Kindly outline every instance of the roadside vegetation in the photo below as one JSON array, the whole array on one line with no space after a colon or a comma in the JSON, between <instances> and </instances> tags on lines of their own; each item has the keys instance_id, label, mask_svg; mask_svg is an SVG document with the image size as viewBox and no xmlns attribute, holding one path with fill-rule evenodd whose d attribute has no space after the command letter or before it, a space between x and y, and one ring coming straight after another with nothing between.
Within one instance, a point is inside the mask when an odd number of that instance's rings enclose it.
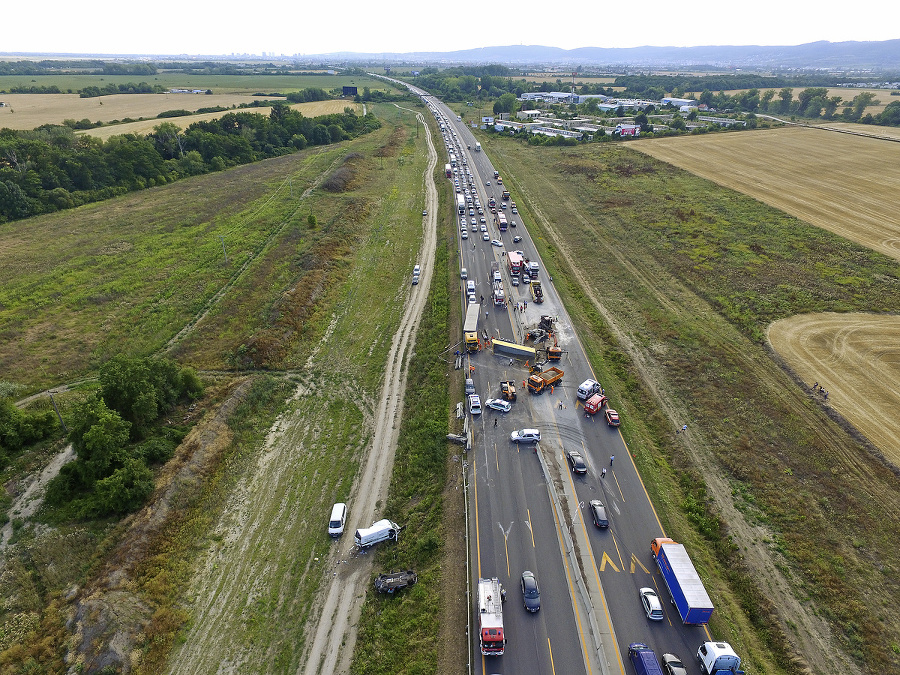
<instances>
[{"instance_id":1,"label":"roadside vegetation","mask_svg":"<svg viewBox=\"0 0 900 675\"><path fill-rule=\"evenodd\" d=\"M623 432L669 534L688 544L710 582L719 609L711 625L712 634L732 640L761 672L802 672L805 658L816 662L784 598L770 595L772 587L750 560L745 528L725 517L725 505L736 507L756 531L792 582L796 596L829 622L843 649L868 673L900 668L900 625L885 599L899 596L897 562L887 554L898 535L896 474L806 392L811 384L796 382L763 345L763 330L773 320L803 312L836 311L896 312L900 307L900 276L896 262L761 204L621 146L537 149L484 134L482 143L503 175L535 237L548 270L576 322L592 363L623 417ZM715 487L718 478L727 480L725 490ZM673 433L686 422L687 435Z\"/></svg>"},{"instance_id":2,"label":"roadside vegetation","mask_svg":"<svg viewBox=\"0 0 900 675\"><path fill-rule=\"evenodd\" d=\"M438 661L441 644L448 632L452 635L459 626L447 630L441 626L444 604L457 604L457 596L445 587L446 570L463 563L446 557L448 534L444 517L445 488L450 470L459 470L459 464L447 461L449 446L447 439L451 395L447 377L453 355L447 348L451 307L457 299L458 283L450 256L456 250L455 229L450 229L446 219L441 222L433 278L428 301L417 333L415 354L410 363L405 403L389 496L385 508L385 516L402 525L403 529L397 545L379 547L375 555L375 572L410 569L416 571L419 580L416 585L395 595L378 595L370 587L360 620L352 672L365 675L439 672Z\"/></svg>"},{"instance_id":3,"label":"roadside vegetation","mask_svg":"<svg viewBox=\"0 0 900 675\"><path fill-rule=\"evenodd\" d=\"M332 502L346 499L368 437L387 352L408 287L408 271L420 246L424 137L416 139L414 116L386 105L376 113L385 126L362 137L200 177L69 212L64 223L56 213L2 228L7 241L16 241L23 280L7 267L10 284L57 293L52 307L34 289L19 305L2 309L10 348L26 347L10 330L28 331L28 324L56 327L41 343L40 364L32 368L24 351L20 368L3 374L31 390L74 375L93 375L110 353L144 356L165 350L180 363L221 372L200 374L208 392L193 407L178 410L178 420L202 421L195 436L188 436L179 456L155 474L156 494L166 499L135 520L79 519L46 503L34 518L42 527L19 523L7 559L8 602L0 619L0 662L4 672L59 672L68 644L81 668L129 660L143 672L162 672L193 607L186 588L204 557L227 542L229 520L214 530L223 507L258 469L262 440L279 414L296 416L296 434L280 448L282 465L253 503L261 506L262 534L283 527L282 535L237 557L261 584L270 574L278 596L245 608L251 589L235 586L244 595L216 621L216 634L237 649L258 649L296 670L304 647L304 623L319 585L329 577L323 568L331 543L323 527L316 527ZM66 254L35 262L44 253L30 238L57 228L79 233ZM44 463L56 448L31 447L7 468L6 480L16 480ZM93 398L93 386L56 396L64 420L71 424L82 400ZM75 611L77 632L91 638L72 643L63 623ZM83 298L109 292L116 302L99 309ZM272 377L241 377L243 368L272 370ZM191 204L190 213L175 214L172 203ZM80 283L61 282L81 268ZM283 498L298 506L289 511L277 508ZM171 338L185 325L192 329L173 342ZM17 315L32 317L14 330ZM63 340L59 314L68 316ZM385 289L395 289L392 302L385 302ZM205 253L196 236L213 244ZM224 414L230 430L215 426ZM273 499L272 511L260 505Z\"/></svg>"},{"instance_id":4,"label":"roadside vegetation","mask_svg":"<svg viewBox=\"0 0 900 675\"><path fill-rule=\"evenodd\" d=\"M34 131L0 130L0 223L70 208L185 178L302 150L311 145L327 145L369 133L380 126L375 116L357 116L349 107L341 114L307 118L284 103L273 103L268 116L245 112L227 112L217 119L194 122L183 130L173 123L161 122L151 134L114 136L105 141L86 135L76 136L68 126L46 125Z\"/></svg>"}]
</instances>

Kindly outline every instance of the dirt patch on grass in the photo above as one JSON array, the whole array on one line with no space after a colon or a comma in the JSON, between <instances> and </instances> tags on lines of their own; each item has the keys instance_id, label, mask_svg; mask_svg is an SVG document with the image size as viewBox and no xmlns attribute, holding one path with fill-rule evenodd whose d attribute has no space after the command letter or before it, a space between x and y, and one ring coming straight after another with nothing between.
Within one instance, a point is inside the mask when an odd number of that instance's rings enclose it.
<instances>
[{"instance_id":1,"label":"dirt patch on grass","mask_svg":"<svg viewBox=\"0 0 900 675\"><path fill-rule=\"evenodd\" d=\"M900 317L865 314L844 314L821 313L796 316L773 323L768 330L767 337L773 348L809 387L810 395L823 405L831 407L861 432L874 444L895 467L900 467L900 419L895 412L900 409L900 392L897 387L900 377ZM821 390L812 390L815 384L828 392L827 398Z\"/></svg>"},{"instance_id":2,"label":"dirt patch on grass","mask_svg":"<svg viewBox=\"0 0 900 675\"><path fill-rule=\"evenodd\" d=\"M136 584L137 568L147 564L158 552L158 542L163 532L179 515L179 509L199 491L204 478L212 472L231 440L227 420L249 390L251 379L245 378L230 385L221 404L190 432L158 477L156 491L148 505L124 521L127 532L105 561L101 570L81 592L75 602L70 627L74 634L74 661L82 664L89 673L107 667L123 667L130 672L135 647L146 635L158 632L160 623L169 619L170 613L160 612Z\"/></svg>"}]
</instances>

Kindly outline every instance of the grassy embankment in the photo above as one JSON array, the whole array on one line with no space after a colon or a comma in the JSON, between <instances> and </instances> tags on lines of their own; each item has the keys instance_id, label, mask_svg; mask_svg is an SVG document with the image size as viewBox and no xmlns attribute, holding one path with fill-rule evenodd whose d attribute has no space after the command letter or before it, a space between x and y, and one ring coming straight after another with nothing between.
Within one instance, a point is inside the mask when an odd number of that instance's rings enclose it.
<instances>
[{"instance_id":1,"label":"grassy embankment","mask_svg":"<svg viewBox=\"0 0 900 675\"><path fill-rule=\"evenodd\" d=\"M10 308L7 329L34 311L33 324L54 329L15 375L34 387L87 372L111 350L151 354L203 308L217 289L228 285L226 296L175 350L180 361L202 368L254 367L275 370L292 368L315 395L301 397L284 412L307 420L295 433L299 456L271 492L298 505L286 521L273 512L273 522L286 530L251 554L269 563L286 605L266 597L223 621L221 629L237 648L253 646L294 667L303 648L302 622L324 573L319 564L331 543L317 525L330 503L346 496L371 429L369 423L391 335L394 331L421 235L423 143L412 134L413 118L386 106L379 110L386 127L370 136L332 148L310 151L68 212L65 219L44 218L6 236L15 243L21 270L45 269L44 276L22 279L24 301ZM263 434L269 429L286 393L284 381L267 378L256 385L231 420L233 440L203 468L207 479L178 493L179 515L131 564L131 590L154 614L137 644L145 672L159 672L179 625L191 614L179 601L199 557L222 542L211 528L233 490L254 471ZM8 628L27 620L29 629L58 621L59 593L73 584L102 585L94 576L123 533L112 524L65 523L21 541L23 582L3 619ZM56 630L51 641L47 630L19 632L31 654L8 654L3 662L12 668L44 650L61 654L64 631ZM69 548L66 572L47 579L62 542L85 530L85 546ZM336 176L344 181L343 193L318 191L301 203L296 198L317 179ZM308 370L302 366L327 332L330 336ZM48 247L18 240L40 231ZM32 354L24 339L12 343L24 359ZM220 235L225 238L230 264L223 264ZM96 558L91 547L108 534ZM385 302L385 289L397 289L392 301ZM235 270L246 262L246 272L235 276Z\"/></svg>"},{"instance_id":2,"label":"grassy embankment","mask_svg":"<svg viewBox=\"0 0 900 675\"><path fill-rule=\"evenodd\" d=\"M386 506L386 516L405 525L397 546L383 547L376 554L376 568L380 570L414 569L418 575L418 585L395 596L380 596L370 591L359 624L359 634L353 664L353 673L368 674L437 673L443 642L455 643L454 648L464 655L465 643L458 644L463 634L458 624L446 629L446 604L458 603L458 590L447 586L458 576L446 572L450 567L462 565L460 560L446 558L450 526L462 529L461 523L448 524L444 514L445 501L461 500L460 491L445 491L449 472L459 469L459 462L449 461L447 435L450 398L447 381L453 352L447 351L450 315L455 312L458 284L451 256L456 250L455 230L446 218L440 225L433 282L416 340L415 354L410 364L405 403L389 497ZM461 384L457 376L449 380L458 388ZM446 191L442 191L442 204L448 203ZM458 486L458 481L450 475L449 481ZM449 213L446 206L440 212Z\"/></svg>"},{"instance_id":3,"label":"grassy embankment","mask_svg":"<svg viewBox=\"0 0 900 675\"><path fill-rule=\"evenodd\" d=\"M688 545L720 608L710 627L715 636L729 638L759 672L796 672L793 643L801 642L789 615L779 624L773 609L786 607L780 597L767 597L768 580L753 577L743 561L746 543L732 538L737 523L726 523L711 501L713 478L726 476L731 493L718 494L771 534L767 542L796 587L796 594L830 622L845 650L871 673L900 668L900 625L885 599L900 596L897 558L889 554L898 535L896 477L782 370L761 341L769 322L798 313L821 311L898 311L900 304L897 263L754 201L618 145L536 149L493 136L481 141L507 180L580 333L592 363L624 417L623 432L668 533ZM689 423L689 437L676 437L673 432L683 422Z\"/></svg>"}]
</instances>

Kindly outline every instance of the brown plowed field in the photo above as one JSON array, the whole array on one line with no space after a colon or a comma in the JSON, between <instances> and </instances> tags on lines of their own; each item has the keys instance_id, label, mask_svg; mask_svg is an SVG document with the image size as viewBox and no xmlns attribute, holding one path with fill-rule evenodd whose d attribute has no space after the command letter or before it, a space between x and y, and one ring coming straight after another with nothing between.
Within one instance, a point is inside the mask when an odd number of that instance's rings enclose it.
<instances>
[{"instance_id":1,"label":"brown plowed field","mask_svg":"<svg viewBox=\"0 0 900 675\"><path fill-rule=\"evenodd\" d=\"M900 260L900 215L896 207L896 197L900 192L900 143L867 138L813 128L790 127L779 129L673 137L633 143L631 147L719 184L744 193L808 222L896 259ZM868 127L869 132L880 132L881 127Z\"/></svg>"},{"instance_id":2,"label":"brown plowed field","mask_svg":"<svg viewBox=\"0 0 900 675\"><path fill-rule=\"evenodd\" d=\"M816 382L829 392L827 403L858 429L896 466L900 466L900 420L895 413L900 407L900 389L896 386L900 379L900 317L863 314L818 313L796 316L773 323L768 329L768 339L773 347L810 387ZM815 393L821 400L826 401L821 393Z\"/></svg>"}]
</instances>

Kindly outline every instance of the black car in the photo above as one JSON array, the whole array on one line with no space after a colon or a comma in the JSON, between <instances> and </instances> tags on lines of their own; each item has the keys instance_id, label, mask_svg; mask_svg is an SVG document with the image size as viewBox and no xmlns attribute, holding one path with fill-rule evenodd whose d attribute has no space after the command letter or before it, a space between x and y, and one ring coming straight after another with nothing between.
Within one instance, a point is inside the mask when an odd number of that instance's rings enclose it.
<instances>
[{"instance_id":1,"label":"black car","mask_svg":"<svg viewBox=\"0 0 900 675\"><path fill-rule=\"evenodd\" d=\"M600 500L592 500L590 503L590 509L594 525L599 528L607 528L610 526L605 507Z\"/></svg>"},{"instance_id":2,"label":"black car","mask_svg":"<svg viewBox=\"0 0 900 675\"><path fill-rule=\"evenodd\" d=\"M408 570L409 571L393 572L386 574L379 574L375 579L374 583L376 590L380 593L384 593L393 594L395 591L403 589L413 585L417 582L417 576L414 571Z\"/></svg>"},{"instance_id":3,"label":"black car","mask_svg":"<svg viewBox=\"0 0 900 675\"><path fill-rule=\"evenodd\" d=\"M521 584L525 609L530 612L536 612L541 608L539 587L535 575L530 571L527 570L522 573Z\"/></svg>"},{"instance_id":4,"label":"black car","mask_svg":"<svg viewBox=\"0 0 900 675\"><path fill-rule=\"evenodd\" d=\"M587 474L587 466L581 454L577 451L573 450L569 450L566 454L568 460L573 472L576 474Z\"/></svg>"}]
</instances>

